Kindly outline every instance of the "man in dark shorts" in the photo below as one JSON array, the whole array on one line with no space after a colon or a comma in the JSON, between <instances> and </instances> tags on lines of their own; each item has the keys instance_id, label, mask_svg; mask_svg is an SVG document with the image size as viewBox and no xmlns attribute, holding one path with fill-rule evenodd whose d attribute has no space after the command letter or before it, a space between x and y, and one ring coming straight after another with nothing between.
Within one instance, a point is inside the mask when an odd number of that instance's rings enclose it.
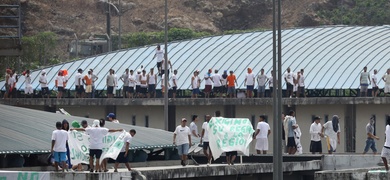
<instances>
[{"instance_id":1,"label":"man in dark shorts","mask_svg":"<svg viewBox=\"0 0 390 180\"><path fill-rule=\"evenodd\" d=\"M115 161L114 172L118 172L117 169L119 165L119 163L124 163L128 170L129 171L131 171L131 168L129 163L129 159L128 152L130 145L131 142L133 137L135 136L136 132L134 129L132 129L129 131L129 135L127 132L123 140L124 144L121 150L121 151Z\"/></svg>"},{"instance_id":2,"label":"man in dark shorts","mask_svg":"<svg viewBox=\"0 0 390 180\"><path fill-rule=\"evenodd\" d=\"M111 68L109 71L109 76L108 74L106 79L107 93L107 97L109 98L113 98L113 92L115 84L115 77L113 73L113 71Z\"/></svg>"},{"instance_id":3,"label":"man in dark shorts","mask_svg":"<svg viewBox=\"0 0 390 180\"><path fill-rule=\"evenodd\" d=\"M200 140L201 144L203 141L203 151L208 160L207 165L210 165L212 160L212 153L210 148L209 147L208 129L208 122L210 121L211 117L210 115L206 115L206 119L202 126L201 141Z\"/></svg>"},{"instance_id":4,"label":"man in dark shorts","mask_svg":"<svg viewBox=\"0 0 390 180\"><path fill-rule=\"evenodd\" d=\"M174 73L172 76L172 87L173 85L172 90L172 96L175 100L176 96L177 90L177 71L175 68Z\"/></svg>"},{"instance_id":5,"label":"man in dark shorts","mask_svg":"<svg viewBox=\"0 0 390 180\"><path fill-rule=\"evenodd\" d=\"M290 69L290 67L288 67L287 70L287 72L284 77L287 87L286 95L287 97L289 96L291 98L293 94L294 80L294 76Z\"/></svg>"},{"instance_id":6,"label":"man in dark shorts","mask_svg":"<svg viewBox=\"0 0 390 180\"><path fill-rule=\"evenodd\" d=\"M313 155L314 154L317 152L320 154L322 154L322 148L321 137L323 137L322 130L322 126L320 122L321 118L318 116L317 115L314 119L314 121L311 125L310 127L310 131L309 131L311 136L310 151Z\"/></svg>"},{"instance_id":7,"label":"man in dark shorts","mask_svg":"<svg viewBox=\"0 0 390 180\"><path fill-rule=\"evenodd\" d=\"M76 75L75 79L76 93L76 97L79 98L84 98L84 84L82 80L83 80L83 76L82 75L83 71L82 69L78 69L78 73Z\"/></svg>"},{"instance_id":8,"label":"man in dark shorts","mask_svg":"<svg viewBox=\"0 0 390 180\"><path fill-rule=\"evenodd\" d=\"M295 112L294 111L290 111L287 117L287 126L288 132L287 137L288 135L287 144L288 153L291 155L295 154L297 150L297 146L295 140L294 133L294 129L297 128L295 116Z\"/></svg>"}]
</instances>

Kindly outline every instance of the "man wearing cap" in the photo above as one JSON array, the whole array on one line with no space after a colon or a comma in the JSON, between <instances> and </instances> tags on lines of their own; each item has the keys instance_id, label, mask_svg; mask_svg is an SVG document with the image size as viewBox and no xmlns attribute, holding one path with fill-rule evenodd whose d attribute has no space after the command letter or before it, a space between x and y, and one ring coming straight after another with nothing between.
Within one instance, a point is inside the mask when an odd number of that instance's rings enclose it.
<instances>
[{"instance_id":1,"label":"man wearing cap","mask_svg":"<svg viewBox=\"0 0 390 180\"><path fill-rule=\"evenodd\" d=\"M310 153L311 151L313 155L314 154L317 152L320 154L322 154L322 148L321 137L323 137L322 130L322 126L320 122L321 118L318 116L317 115L314 119L314 122L311 124L309 132L310 132L311 138L310 149Z\"/></svg>"},{"instance_id":2,"label":"man wearing cap","mask_svg":"<svg viewBox=\"0 0 390 180\"><path fill-rule=\"evenodd\" d=\"M254 135L254 137L256 140L256 146L257 154L261 154L262 151L264 155L265 154L266 154L268 150L268 136L269 136L271 132L269 124L266 122L265 121L266 117L264 115L260 115L259 120L256 131Z\"/></svg>"},{"instance_id":3,"label":"man wearing cap","mask_svg":"<svg viewBox=\"0 0 390 180\"><path fill-rule=\"evenodd\" d=\"M119 123L119 120L116 119L116 115L113 113L109 113L107 116L108 120L111 122L115 123Z\"/></svg>"},{"instance_id":4,"label":"man wearing cap","mask_svg":"<svg viewBox=\"0 0 390 180\"><path fill-rule=\"evenodd\" d=\"M84 91L83 78L82 74L83 70L82 69L78 69L78 73L76 74L75 79L76 94L76 98L83 98L84 96Z\"/></svg>"},{"instance_id":5,"label":"man wearing cap","mask_svg":"<svg viewBox=\"0 0 390 180\"><path fill-rule=\"evenodd\" d=\"M85 131L88 135L89 133L90 139L89 137L90 145L89 156L90 156L89 160L89 164L91 168L89 172L93 172L94 168L93 164L94 158L95 157L96 157L96 161L95 172L101 172L101 168L99 162L102 152L103 145L103 140L104 136L108 134L110 132L119 132L124 130L122 129L109 129L100 127L100 121L98 120L94 120L93 123L92 127L85 128L75 128L70 130Z\"/></svg>"},{"instance_id":6,"label":"man wearing cap","mask_svg":"<svg viewBox=\"0 0 390 180\"><path fill-rule=\"evenodd\" d=\"M190 129L186 124L187 121L186 118L182 118L181 123L181 125L177 126L174 132L173 141L173 145L174 143L177 147L179 156L180 156L181 160L181 164L182 166L186 166L187 164L187 157L189 149L192 143L191 142L191 133Z\"/></svg>"},{"instance_id":7,"label":"man wearing cap","mask_svg":"<svg viewBox=\"0 0 390 180\"><path fill-rule=\"evenodd\" d=\"M373 134L375 134L375 130L374 126L375 122L375 117L374 115L370 118L369 122L366 126L366 133L367 135L366 146L365 146L363 154L366 154L370 148L371 148L374 154L374 156L377 152L376 146L375 139L377 140L381 139L377 136Z\"/></svg>"},{"instance_id":8,"label":"man wearing cap","mask_svg":"<svg viewBox=\"0 0 390 180\"><path fill-rule=\"evenodd\" d=\"M43 99L46 94L48 99L49 97L49 90L47 85L48 85L46 74L46 72L47 71L43 70L42 69L41 74L39 78L39 82L41 86L41 91L42 97Z\"/></svg>"}]
</instances>

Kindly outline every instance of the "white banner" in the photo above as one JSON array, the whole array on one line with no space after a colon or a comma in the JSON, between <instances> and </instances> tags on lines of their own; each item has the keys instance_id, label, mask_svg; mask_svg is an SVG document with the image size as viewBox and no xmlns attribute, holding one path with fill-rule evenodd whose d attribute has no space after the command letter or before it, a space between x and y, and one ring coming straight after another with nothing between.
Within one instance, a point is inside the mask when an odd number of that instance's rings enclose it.
<instances>
[{"instance_id":1,"label":"white banner","mask_svg":"<svg viewBox=\"0 0 390 180\"><path fill-rule=\"evenodd\" d=\"M223 152L238 151L242 152L244 155L249 156L249 146L252 140L252 135L254 131L251 123L249 119L245 118L233 118L213 117L208 124L208 129L209 145L213 155L214 159L218 159Z\"/></svg>"},{"instance_id":2,"label":"white banner","mask_svg":"<svg viewBox=\"0 0 390 180\"><path fill-rule=\"evenodd\" d=\"M50 172L40 172L22 171L0 171L0 180L50 180Z\"/></svg>"},{"instance_id":3,"label":"white banner","mask_svg":"<svg viewBox=\"0 0 390 180\"><path fill-rule=\"evenodd\" d=\"M68 146L69 144L71 163L73 164L84 163L89 164L89 146L90 144L89 139L89 135L85 134L85 132L75 131L70 131L68 134ZM125 138L126 132L125 131L121 132L110 133L103 138L103 145L104 143L103 151L102 155L100 159L100 164L103 159L108 158L116 159L116 158L120 152L120 151L124 144L123 141L124 136Z\"/></svg>"}]
</instances>

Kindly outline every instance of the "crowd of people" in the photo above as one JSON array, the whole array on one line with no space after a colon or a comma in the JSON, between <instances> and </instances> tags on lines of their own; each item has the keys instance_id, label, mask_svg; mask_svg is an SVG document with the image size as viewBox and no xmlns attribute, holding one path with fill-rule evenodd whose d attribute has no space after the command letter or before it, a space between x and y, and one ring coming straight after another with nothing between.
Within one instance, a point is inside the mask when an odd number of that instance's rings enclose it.
<instances>
[{"instance_id":1,"label":"crowd of people","mask_svg":"<svg viewBox=\"0 0 390 180\"><path fill-rule=\"evenodd\" d=\"M158 44L153 60L156 57L157 72L152 68L147 72L142 65L140 69L135 70L127 68L123 74L118 76L113 69L110 69L106 77L107 97L112 98L117 92L119 80L123 82L123 87L121 90L123 98L156 98L156 89L159 77L161 80L161 89L163 93L167 89L171 89L172 93L172 98L176 98L178 83L178 69L174 70L170 77L168 72L172 71L172 65L170 59L166 63L169 65L166 73L164 69L165 61L164 52ZM196 70L190 79L192 92L190 97L197 98L201 92L201 83L204 82L203 94L205 98L209 98L211 93L216 97L228 97L232 98L236 97L237 93L236 89L237 85L237 80L233 71L224 70L221 75L218 69L209 69L201 78L200 71ZM272 97L272 93L274 88L274 74L272 70L270 75L266 75L264 69L261 69L259 74L256 75L251 68L247 68L247 72L245 76L244 84L246 92L244 96L247 98L260 97L265 97L265 95L267 85L270 92L269 96ZM93 69L89 69L87 73L83 75L83 69L78 69L75 78L75 98L95 98L95 83L99 78L93 71ZM306 97L304 68L295 73L288 67L283 77L283 79L286 84L286 92L285 97ZM372 96L376 97L380 91L378 84L378 72L375 68L372 75L367 71L367 67L364 67L360 75L360 96L367 96L368 86L372 85ZM18 75L15 70L7 69L5 79L5 90L4 98L13 98L16 94L16 83L18 83ZM60 70L55 79L55 85L57 92L57 98L62 98L64 90L66 89L68 80L68 74L67 70ZM49 97L50 93L46 72L42 70L39 77L42 98ZM32 96L33 92L30 71L28 70L22 73L25 77L25 87L24 92L26 96ZM381 79L385 82L384 93L390 95L390 67ZM164 84L165 72L170 79L167 88ZM257 96L253 93L257 86Z\"/></svg>"}]
</instances>

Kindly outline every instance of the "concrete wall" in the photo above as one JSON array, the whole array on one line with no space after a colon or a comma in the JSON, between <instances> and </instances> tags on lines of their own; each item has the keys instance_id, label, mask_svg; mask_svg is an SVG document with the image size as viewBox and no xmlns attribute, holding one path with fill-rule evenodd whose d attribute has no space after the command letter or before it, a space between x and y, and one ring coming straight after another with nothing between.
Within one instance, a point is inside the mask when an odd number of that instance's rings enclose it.
<instances>
[{"instance_id":1,"label":"concrete wall","mask_svg":"<svg viewBox=\"0 0 390 180\"><path fill-rule=\"evenodd\" d=\"M146 116L148 116L149 122L149 127L154 128L164 129L165 128L163 107L161 106L117 106L116 111L117 118L121 123L132 124L132 116L135 116L136 120L136 125L139 126L145 126L146 124Z\"/></svg>"}]
</instances>

